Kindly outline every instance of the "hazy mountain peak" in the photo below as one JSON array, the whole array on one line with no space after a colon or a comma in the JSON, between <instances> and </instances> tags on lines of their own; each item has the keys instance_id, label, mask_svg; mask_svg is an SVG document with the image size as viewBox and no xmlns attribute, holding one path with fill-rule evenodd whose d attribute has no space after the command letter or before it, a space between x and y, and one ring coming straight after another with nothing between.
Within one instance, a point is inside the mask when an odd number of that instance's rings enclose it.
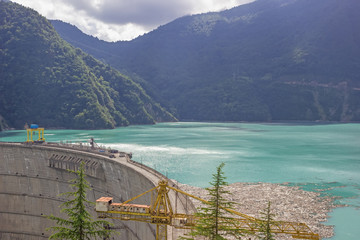
<instances>
[{"instance_id":1,"label":"hazy mountain peak","mask_svg":"<svg viewBox=\"0 0 360 240\"><path fill-rule=\"evenodd\" d=\"M88 51L100 57L105 57L108 63L134 73L142 79L142 83L164 103L172 105L182 119L228 121L251 120L263 121L274 120L313 120L360 121L360 16L358 12L360 0L258 0L257 1L221 12L202 14L180 18L128 43L121 43L107 47L101 44L96 47L101 48L102 53L87 47ZM104 52L110 53L117 56L105 56Z\"/></svg>"}]
</instances>

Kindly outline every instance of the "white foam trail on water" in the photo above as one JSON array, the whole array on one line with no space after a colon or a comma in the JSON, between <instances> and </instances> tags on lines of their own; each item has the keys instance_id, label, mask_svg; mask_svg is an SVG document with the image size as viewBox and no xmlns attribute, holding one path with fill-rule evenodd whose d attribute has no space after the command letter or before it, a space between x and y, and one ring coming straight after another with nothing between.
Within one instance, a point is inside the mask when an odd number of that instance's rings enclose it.
<instances>
[{"instance_id":1,"label":"white foam trail on water","mask_svg":"<svg viewBox=\"0 0 360 240\"><path fill-rule=\"evenodd\" d=\"M149 146L134 144L103 144L106 146L112 148L120 150L118 151L135 152L152 152L165 153L179 155L189 154L200 155L212 154L213 155L220 155L224 154L224 152L212 150L196 148L185 148L170 146L163 145L155 146Z\"/></svg>"},{"instance_id":2,"label":"white foam trail on water","mask_svg":"<svg viewBox=\"0 0 360 240\"><path fill-rule=\"evenodd\" d=\"M331 169L323 167L324 168L318 167L320 166L314 167L298 167L297 165L296 169L301 172L314 172L318 174L323 177L334 176L338 176L335 178L340 179L341 179L342 176L345 179L353 179L357 181L360 180L360 175L355 171L346 170L336 169ZM329 181L330 181L330 179L326 180Z\"/></svg>"}]
</instances>

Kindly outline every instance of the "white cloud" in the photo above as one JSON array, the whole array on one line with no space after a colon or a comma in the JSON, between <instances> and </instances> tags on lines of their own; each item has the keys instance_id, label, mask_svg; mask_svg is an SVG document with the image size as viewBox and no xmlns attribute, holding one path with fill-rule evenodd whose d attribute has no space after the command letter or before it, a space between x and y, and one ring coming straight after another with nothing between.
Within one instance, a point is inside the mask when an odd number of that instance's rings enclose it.
<instances>
[{"instance_id":1,"label":"white cloud","mask_svg":"<svg viewBox=\"0 0 360 240\"><path fill-rule=\"evenodd\" d=\"M203 13L207 12L220 11L232 8L233 7L252 2L256 1L254 0L221 0L223 1L215 0L198 0L196 5L195 6L194 10L193 8L193 13Z\"/></svg>"},{"instance_id":2,"label":"white cloud","mask_svg":"<svg viewBox=\"0 0 360 240\"><path fill-rule=\"evenodd\" d=\"M108 41L129 40L154 29L158 26L165 24L177 18L185 15L224 10L235 6L254 1L254 0L191 0L94 0L13 0L13 1L34 9L49 19L58 19L73 24L86 33Z\"/></svg>"}]
</instances>

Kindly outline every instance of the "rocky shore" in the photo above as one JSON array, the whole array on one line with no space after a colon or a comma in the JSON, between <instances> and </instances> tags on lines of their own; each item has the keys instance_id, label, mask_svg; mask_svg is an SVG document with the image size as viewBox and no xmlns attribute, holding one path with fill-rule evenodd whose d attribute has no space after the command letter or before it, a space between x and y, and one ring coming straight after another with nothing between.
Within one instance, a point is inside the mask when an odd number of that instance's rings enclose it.
<instances>
[{"instance_id":1,"label":"rocky shore","mask_svg":"<svg viewBox=\"0 0 360 240\"><path fill-rule=\"evenodd\" d=\"M264 210L267 206L269 200L271 203L271 211L274 216L274 220L279 221L299 222L306 223L312 231L319 234L321 238L328 238L334 235L333 226L324 225L328 218L328 214L335 206L331 197L323 197L317 192L311 192L305 191L297 187L268 183L234 183L224 188L232 193L225 198L231 201L238 203L235 207L237 211L256 218L261 218L260 212ZM197 187L177 183L180 189L195 196L208 200L207 190ZM292 239L292 236L278 235L274 239L279 240ZM196 207L201 206L202 202L192 199Z\"/></svg>"}]
</instances>

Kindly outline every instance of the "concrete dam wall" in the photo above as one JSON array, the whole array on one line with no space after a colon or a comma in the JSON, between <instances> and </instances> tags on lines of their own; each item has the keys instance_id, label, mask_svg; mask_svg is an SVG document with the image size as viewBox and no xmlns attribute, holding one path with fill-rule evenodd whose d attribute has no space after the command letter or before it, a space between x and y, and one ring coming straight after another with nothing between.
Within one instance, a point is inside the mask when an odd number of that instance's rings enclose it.
<instances>
[{"instance_id":1,"label":"concrete dam wall","mask_svg":"<svg viewBox=\"0 0 360 240\"><path fill-rule=\"evenodd\" d=\"M85 162L87 177L92 189L86 193L89 201L94 202L99 198L105 196L114 198L114 202L123 202L144 192L156 186L161 177L158 173L141 165L132 163L127 154L120 154L114 158L98 153L83 150L79 148L69 147L65 148L55 144L31 145L16 143L0 143L0 239L4 240L23 239L30 240L47 239L51 234L46 228L55 225L55 222L44 217L52 214L56 216L67 217L60 213L59 205L69 200L59 194L72 191L69 186L69 180L76 178L76 174L70 172L65 169L77 170L81 161ZM155 226L141 222L113 220L107 219L114 224L115 229L121 235L114 235L111 239L138 240L155 239ZM192 202L176 201L177 211L182 212L194 211ZM168 239L176 239L181 232L168 227ZM151 198L145 195L133 203L150 205ZM93 205L88 205L88 211L96 216ZM175 193L169 196L175 201Z\"/></svg>"}]
</instances>

